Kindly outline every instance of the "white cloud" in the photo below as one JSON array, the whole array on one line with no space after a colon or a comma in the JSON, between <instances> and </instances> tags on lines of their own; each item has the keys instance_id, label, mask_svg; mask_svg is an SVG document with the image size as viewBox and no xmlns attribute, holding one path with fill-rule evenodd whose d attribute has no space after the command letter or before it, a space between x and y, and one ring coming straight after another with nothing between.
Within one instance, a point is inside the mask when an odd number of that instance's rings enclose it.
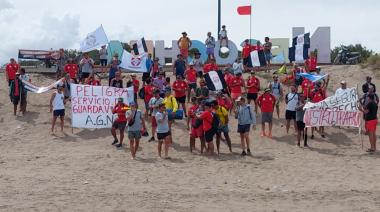
<instances>
[{"instance_id":1,"label":"white cloud","mask_svg":"<svg viewBox=\"0 0 380 212\"><path fill-rule=\"evenodd\" d=\"M15 7L8 1L6 0L0 0L0 12L4 10L11 9Z\"/></svg>"}]
</instances>

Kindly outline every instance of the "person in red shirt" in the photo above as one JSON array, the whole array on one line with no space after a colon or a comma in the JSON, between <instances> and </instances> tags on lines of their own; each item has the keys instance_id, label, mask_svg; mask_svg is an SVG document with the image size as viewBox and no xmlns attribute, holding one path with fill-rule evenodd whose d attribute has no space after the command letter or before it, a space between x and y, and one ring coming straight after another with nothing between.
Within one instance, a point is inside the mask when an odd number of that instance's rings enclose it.
<instances>
[{"instance_id":1,"label":"person in red shirt","mask_svg":"<svg viewBox=\"0 0 380 212\"><path fill-rule=\"evenodd\" d=\"M268 123L269 125L269 132L268 137L271 138L272 136L272 127L273 113L276 102L276 98L275 96L271 94L271 90L270 88L266 88L264 91L264 95L263 93L258 99L258 104L261 110L262 114L261 120L262 124L262 128L261 137L262 137L266 136L265 129L265 123Z\"/></svg>"},{"instance_id":2,"label":"person in red shirt","mask_svg":"<svg viewBox=\"0 0 380 212\"><path fill-rule=\"evenodd\" d=\"M229 111L232 109L233 105L231 101L227 96L222 93L224 92L220 92L216 94L218 95L217 96L216 98L218 105L219 105L225 108Z\"/></svg>"},{"instance_id":3,"label":"person in red shirt","mask_svg":"<svg viewBox=\"0 0 380 212\"><path fill-rule=\"evenodd\" d=\"M67 63L64 67L64 71L69 74L71 80L72 79L76 84L78 83L77 78L78 68L77 64L75 64L72 58L69 58Z\"/></svg>"},{"instance_id":4,"label":"person in red shirt","mask_svg":"<svg viewBox=\"0 0 380 212\"><path fill-rule=\"evenodd\" d=\"M307 99L309 99L311 95L311 93L314 89L314 84L309 80L305 78L302 83L301 85L303 96Z\"/></svg>"},{"instance_id":5,"label":"person in red shirt","mask_svg":"<svg viewBox=\"0 0 380 212\"><path fill-rule=\"evenodd\" d=\"M12 81L14 81L16 76L16 74L19 70L20 68L19 63L18 65L14 58L11 58L10 61L10 63L6 65L6 79L8 82L8 86L10 86Z\"/></svg>"},{"instance_id":6,"label":"person in red shirt","mask_svg":"<svg viewBox=\"0 0 380 212\"><path fill-rule=\"evenodd\" d=\"M145 119L149 119L148 118L150 115L151 110L149 106L149 102L152 97L153 97L153 93L155 89L156 88L152 85L152 81L151 78L147 78L145 81L144 92L144 96L145 110L146 108L145 115Z\"/></svg>"},{"instance_id":7,"label":"person in red shirt","mask_svg":"<svg viewBox=\"0 0 380 212\"><path fill-rule=\"evenodd\" d=\"M201 143L201 153L202 155L205 148L204 132L201 120L197 119L195 114L199 114L202 110L201 106L200 106L196 97L191 97L191 99L192 107L191 105L188 111L187 126L187 128L190 133L190 152L191 152L196 149L195 144L196 137L197 138L199 138ZM200 121L200 122L199 126L196 126L198 121Z\"/></svg>"},{"instance_id":8,"label":"person in red shirt","mask_svg":"<svg viewBox=\"0 0 380 212\"><path fill-rule=\"evenodd\" d=\"M252 51L256 51L255 50L259 51L264 50L263 46L262 46L260 41L257 41L256 45L252 47Z\"/></svg>"},{"instance_id":9,"label":"person in red shirt","mask_svg":"<svg viewBox=\"0 0 380 212\"><path fill-rule=\"evenodd\" d=\"M97 79L96 75L92 74L89 76L90 77L85 80L86 84L94 86L99 86L101 85L100 80Z\"/></svg>"},{"instance_id":10,"label":"person in red shirt","mask_svg":"<svg viewBox=\"0 0 380 212\"><path fill-rule=\"evenodd\" d=\"M213 110L211 102L207 101L204 105L204 111L200 114L196 115L196 117L202 120L202 124L204 133L205 140L207 145L207 153L211 155L215 154L214 153L214 148L213 139L216 133L216 130L212 128L213 118L216 114L213 113Z\"/></svg>"},{"instance_id":11,"label":"person in red shirt","mask_svg":"<svg viewBox=\"0 0 380 212\"><path fill-rule=\"evenodd\" d=\"M174 97L176 98L177 102L181 104L181 106L184 111L186 117L187 117L186 108L186 94L188 89L188 85L183 79L182 75L177 75L177 79L174 81L172 85L172 89L174 90Z\"/></svg>"},{"instance_id":12,"label":"person in red shirt","mask_svg":"<svg viewBox=\"0 0 380 212\"><path fill-rule=\"evenodd\" d=\"M255 76L256 72L252 70L251 72L251 76L249 77L248 77L246 85L247 93L248 104L250 104L252 100L254 101L255 105L255 111L257 115L258 104L257 106L257 103L258 93L260 90L260 80Z\"/></svg>"},{"instance_id":13,"label":"person in red shirt","mask_svg":"<svg viewBox=\"0 0 380 212\"><path fill-rule=\"evenodd\" d=\"M243 94L242 87L246 86L245 85L244 78L243 80L242 75L241 73L237 73L233 79L231 81L230 87L231 93L231 97L234 102L238 97L239 97Z\"/></svg>"},{"instance_id":14,"label":"person in red shirt","mask_svg":"<svg viewBox=\"0 0 380 212\"><path fill-rule=\"evenodd\" d=\"M305 67L307 72L315 72L317 68L317 57L312 53L310 53L309 59L305 60Z\"/></svg>"},{"instance_id":15,"label":"person in red shirt","mask_svg":"<svg viewBox=\"0 0 380 212\"><path fill-rule=\"evenodd\" d=\"M197 72L194 68L194 66L193 62L190 62L189 65L189 69L186 70L185 73L186 80L188 85L188 89L187 96L188 102L190 102L190 95L192 90L195 93L197 86Z\"/></svg>"},{"instance_id":16,"label":"person in red shirt","mask_svg":"<svg viewBox=\"0 0 380 212\"><path fill-rule=\"evenodd\" d=\"M327 96L326 95L327 88L329 81L329 77L327 77L327 81L323 85L321 81L316 82L315 85L314 89L311 93L310 96L312 104L313 103L317 103L324 100ZM325 138L324 129L324 127L322 126L320 127L319 128L319 133L320 133L322 138ZM311 137L311 139L314 139L314 132L316 128L314 126L311 131L312 132Z\"/></svg>"},{"instance_id":17,"label":"person in red shirt","mask_svg":"<svg viewBox=\"0 0 380 212\"><path fill-rule=\"evenodd\" d=\"M218 71L219 69L218 65L216 64L216 60L212 58L211 60L210 58L210 63L205 64L204 67L203 73L206 74L211 71Z\"/></svg>"},{"instance_id":18,"label":"person in red shirt","mask_svg":"<svg viewBox=\"0 0 380 212\"><path fill-rule=\"evenodd\" d=\"M134 102L136 103L136 107L138 108L138 104L137 99L140 83L141 82L137 79L137 75L134 73L132 73L131 76L133 86L134 94Z\"/></svg>"},{"instance_id":19,"label":"person in red shirt","mask_svg":"<svg viewBox=\"0 0 380 212\"><path fill-rule=\"evenodd\" d=\"M231 73L232 69L230 67L226 67L223 71L225 82L226 80L227 88L225 89L229 94L230 92L230 86L232 81L234 77L235 76Z\"/></svg>"},{"instance_id":20,"label":"person in red shirt","mask_svg":"<svg viewBox=\"0 0 380 212\"><path fill-rule=\"evenodd\" d=\"M248 39L247 38L244 42L242 50L242 54L244 69L246 70L250 70L252 67L252 63L251 59L250 54L253 50L253 48Z\"/></svg>"},{"instance_id":21,"label":"person in red shirt","mask_svg":"<svg viewBox=\"0 0 380 212\"><path fill-rule=\"evenodd\" d=\"M114 121L111 129L111 133L114 139L112 145L117 145L115 146L119 148L122 147L123 143L124 136L124 132L127 122L126 113L128 109L127 105L123 103L123 98L118 98L118 101L114 108L111 108L113 114L117 114L117 118ZM120 139L119 141L116 134L116 130L119 129L120 131Z\"/></svg>"}]
</instances>

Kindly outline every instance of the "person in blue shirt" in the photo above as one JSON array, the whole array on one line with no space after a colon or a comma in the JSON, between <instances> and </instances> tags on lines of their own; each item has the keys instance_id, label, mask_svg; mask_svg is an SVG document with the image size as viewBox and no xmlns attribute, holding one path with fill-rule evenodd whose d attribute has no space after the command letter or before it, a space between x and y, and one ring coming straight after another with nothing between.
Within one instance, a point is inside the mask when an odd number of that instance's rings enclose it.
<instances>
[{"instance_id":1,"label":"person in blue shirt","mask_svg":"<svg viewBox=\"0 0 380 212\"><path fill-rule=\"evenodd\" d=\"M119 70L119 62L118 60L114 58L111 64L110 63L109 76L109 86L111 86L111 82L113 78L114 79L116 75L116 72L120 71Z\"/></svg>"},{"instance_id":2,"label":"person in blue shirt","mask_svg":"<svg viewBox=\"0 0 380 212\"><path fill-rule=\"evenodd\" d=\"M180 53L178 56L177 54L177 59L174 63L173 70L173 75L176 76L181 75L184 79L184 75L186 68L186 63L182 55Z\"/></svg>"},{"instance_id":3,"label":"person in blue shirt","mask_svg":"<svg viewBox=\"0 0 380 212\"><path fill-rule=\"evenodd\" d=\"M146 64L147 72L143 73L142 79L143 83L143 87L144 87L147 79L150 78L151 72L153 65L152 54L151 55L149 52L148 57L146 61Z\"/></svg>"}]
</instances>

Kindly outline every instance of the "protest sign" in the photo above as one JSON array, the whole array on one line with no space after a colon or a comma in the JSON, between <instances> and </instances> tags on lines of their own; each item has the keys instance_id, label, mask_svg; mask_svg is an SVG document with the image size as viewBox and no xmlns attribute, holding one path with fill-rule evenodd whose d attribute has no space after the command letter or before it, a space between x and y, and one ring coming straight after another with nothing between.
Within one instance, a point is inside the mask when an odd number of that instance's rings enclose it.
<instances>
[{"instance_id":1,"label":"protest sign","mask_svg":"<svg viewBox=\"0 0 380 212\"><path fill-rule=\"evenodd\" d=\"M115 105L119 97L123 97L125 105L135 100L134 99L133 87L125 88L119 88L104 86L93 86L87 85L71 84L72 123L72 127L79 128L111 128L114 119L114 115L112 113L112 109Z\"/></svg>"},{"instance_id":2,"label":"protest sign","mask_svg":"<svg viewBox=\"0 0 380 212\"><path fill-rule=\"evenodd\" d=\"M306 127L330 126L338 126L359 127L360 125L360 121L361 113L358 111L336 111L330 110L310 109L312 110L307 110L305 111L304 120Z\"/></svg>"},{"instance_id":3,"label":"protest sign","mask_svg":"<svg viewBox=\"0 0 380 212\"><path fill-rule=\"evenodd\" d=\"M347 88L345 91L338 95L334 95L329 97L322 101L317 103L313 103L309 102L305 105L304 110L313 109L318 110L322 110L343 111L357 111L358 109L358 103L357 105L358 100L357 89L355 88Z\"/></svg>"}]
</instances>

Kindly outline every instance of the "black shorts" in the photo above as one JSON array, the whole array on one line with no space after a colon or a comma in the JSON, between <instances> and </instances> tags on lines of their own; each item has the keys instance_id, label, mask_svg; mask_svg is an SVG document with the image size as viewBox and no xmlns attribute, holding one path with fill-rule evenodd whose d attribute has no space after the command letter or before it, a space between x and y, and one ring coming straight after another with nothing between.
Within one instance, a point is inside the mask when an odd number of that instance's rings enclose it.
<instances>
[{"instance_id":1,"label":"black shorts","mask_svg":"<svg viewBox=\"0 0 380 212\"><path fill-rule=\"evenodd\" d=\"M305 128L305 123L302 121L298 121L296 122L297 126L297 129L300 130L304 130Z\"/></svg>"},{"instance_id":2,"label":"black shorts","mask_svg":"<svg viewBox=\"0 0 380 212\"><path fill-rule=\"evenodd\" d=\"M144 72L146 73L143 73L142 77L142 81L145 82L149 77L150 79L150 73Z\"/></svg>"},{"instance_id":3,"label":"black shorts","mask_svg":"<svg viewBox=\"0 0 380 212\"><path fill-rule=\"evenodd\" d=\"M53 112L53 116L56 117L64 117L65 115L65 110L63 109L59 110L54 110Z\"/></svg>"},{"instance_id":4,"label":"black shorts","mask_svg":"<svg viewBox=\"0 0 380 212\"><path fill-rule=\"evenodd\" d=\"M188 84L188 86L189 90L193 89L195 91L197 87L197 84L195 83L190 83L192 84Z\"/></svg>"},{"instance_id":5,"label":"black shorts","mask_svg":"<svg viewBox=\"0 0 380 212\"><path fill-rule=\"evenodd\" d=\"M90 75L90 73L86 73L82 72L81 77L82 80L88 78Z\"/></svg>"},{"instance_id":6,"label":"black shorts","mask_svg":"<svg viewBox=\"0 0 380 212\"><path fill-rule=\"evenodd\" d=\"M250 100L256 100L258 96L258 94L256 93L247 93L247 99Z\"/></svg>"},{"instance_id":7,"label":"black shorts","mask_svg":"<svg viewBox=\"0 0 380 212\"><path fill-rule=\"evenodd\" d=\"M166 137L171 135L171 134L170 130L169 132L163 133L157 133L157 136L158 140L162 140L166 138Z\"/></svg>"},{"instance_id":8,"label":"black shorts","mask_svg":"<svg viewBox=\"0 0 380 212\"><path fill-rule=\"evenodd\" d=\"M108 66L107 65L107 59L100 59L100 63L102 67Z\"/></svg>"},{"instance_id":9,"label":"black shorts","mask_svg":"<svg viewBox=\"0 0 380 212\"><path fill-rule=\"evenodd\" d=\"M212 129L209 130L204 133L205 140L208 144L209 143L213 141L213 138L216 133L216 131Z\"/></svg>"},{"instance_id":10,"label":"black shorts","mask_svg":"<svg viewBox=\"0 0 380 212\"><path fill-rule=\"evenodd\" d=\"M184 97L175 97L178 103L186 103L186 96L182 96Z\"/></svg>"},{"instance_id":11,"label":"black shorts","mask_svg":"<svg viewBox=\"0 0 380 212\"><path fill-rule=\"evenodd\" d=\"M295 120L296 118L296 111L292 111L286 110L285 116L286 120Z\"/></svg>"},{"instance_id":12,"label":"black shorts","mask_svg":"<svg viewBox=\"0 0 380 212\"><path fill-rule=\"evenodd\" d=\"M18 105L20 100L20 96L13 96L12 101L12 102L14 105Z\"/></svg>"},{"instance_id":13,"label":"black shorts","mask_svg":"<svg viewBox=\"0 0 380 212\"><path fill-rule=\"evenodd\" d=\"M251 125L249 124L245 124L247 125L238 125L238 127L237 132L240 133L246 133L250 131L250 129Z\"/></svg>"},{"instance_id":14,"label":"black shorts","mask_svg":"<svg viewBox=\"0 0 380 212\"><path fill-rule=\"evenodd\" d=\"M252 65L251 58L249 57L245 58L243 58L243 65L247 66L248 67L252 67Z\"/></svg>"},{"instance_id":15,"label":"black shorts","mask_svg":"<svg viewBox=\"0 0 380 212\"><path fill-rule=\"evenodd\" d=\"M121 130L125 130L127 122L117 122L115 121L112 126L112 128L113 128Z\"/></svg>"}]
</instances>

